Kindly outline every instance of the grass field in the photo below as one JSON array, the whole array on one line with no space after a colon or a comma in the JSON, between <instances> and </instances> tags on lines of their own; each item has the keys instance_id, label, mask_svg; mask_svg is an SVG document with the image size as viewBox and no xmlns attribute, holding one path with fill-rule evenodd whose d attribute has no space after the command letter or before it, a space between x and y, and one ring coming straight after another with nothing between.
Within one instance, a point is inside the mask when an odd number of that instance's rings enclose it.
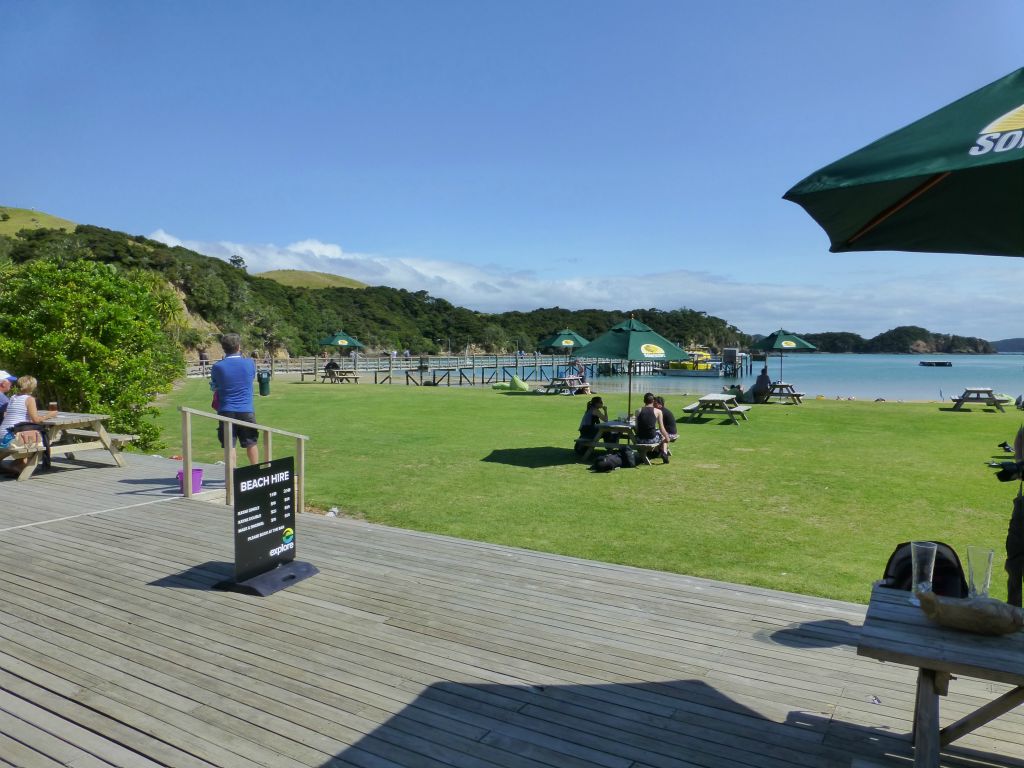
<instances>
[{"instance_id":1,"label":"grass field","mask_svg":"<svg viewBox=\"0 0 1024 768\"><path fill-rule=\"evenodd\" d=\"M298 383L278 376L269 397L256 399L259 422L308 435L306 502L384 524L813 595L865 602L896 543L914 539L941 540L965 554L968 544L985 544L997 550L993 596L1006 597L1001 555L1016 483L998 483L984 461L1005 458L996 444L1011 439L1021 419L1015 411L946 412L934 403L808 401L802 406L758 405L738 427L718 419L692 423L681 420L671 463L594 475L570 450L586 398L497 393L487 389ZM180 404L208 410L210 394L205 380L188 380L162 403L161 422L172 454L180 451ZM195 444L204 460L220 458L212 423L197 425ZM625 411L625 395L605 397L611 413ZM275 441L275 455L291 455L290 441ZM677 413L689 400L669 401Z\"/></svg>"},{"instance_id":2,"label":"grass field","mask_svg":"<svg viewBox=\"0 0 1024 768\"><path fill-rule=\"evenodd\" d=\"M37 211L10 207L0 206L0 214L6 213L10 218L6 220L0 220L0 235L12 235L23 229L36 229L41 228L64 229L71 232L76 227L76 223Z\"/></svg>"},{"instance_id":3,"label":"grass field","mask_svg":"<svg viewBox=\"0 0 1024 768\"><path fill-rule=\"evenodd\" d=\"M317 289L338 287L349 288L365 288L367 284L342 276L319 272L295 270L272 270L256 275L260 277L270 279L287 286L293 287Z\"/></svg>"}]
</instances>

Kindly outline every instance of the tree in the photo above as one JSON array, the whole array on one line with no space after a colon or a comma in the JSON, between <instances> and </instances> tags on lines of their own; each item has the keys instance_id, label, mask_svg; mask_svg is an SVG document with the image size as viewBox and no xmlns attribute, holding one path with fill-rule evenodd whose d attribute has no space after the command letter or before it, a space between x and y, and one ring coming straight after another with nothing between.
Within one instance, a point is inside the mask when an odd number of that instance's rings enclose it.
<instances>
[{"instance_id":1,"label":"tree","mask_svg":"<svg viewBox=\"0 0 1024 768\"><path fill-rule=\"evenodd\" d=\"M0 285L0 306L19 308L6 316L4 332L0 339L0 360L6 369L35 376L40 382L38 396L41 401L58 400L63 410L110 414L112 430L137 434L139 448L157 448L159 433L151 418L157 412L152 402L156 393L168 391L175 377L184 374L182 352L165 333L151 288L153 279L126 272L113 265L82 259L37 259L13 270Z\"/></svg>"}]
</instances>

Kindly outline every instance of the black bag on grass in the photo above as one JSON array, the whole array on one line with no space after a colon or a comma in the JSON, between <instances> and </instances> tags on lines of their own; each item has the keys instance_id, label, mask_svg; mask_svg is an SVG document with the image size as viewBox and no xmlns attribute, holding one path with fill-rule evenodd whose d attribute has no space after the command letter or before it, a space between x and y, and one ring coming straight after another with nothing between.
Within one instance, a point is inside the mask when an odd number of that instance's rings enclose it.
<instances>
[{"instance_id":1,"label":"black bag on grass","mask_svg":"<svg viewBox=\"0 0 1024 768\"><path fill-rule=\"evenodd\" d=\"M598 472L609 472L622 466L622 459L617 453L609 452L593 465L593 469Z\"/></svg>"},{"instance_id":2,"label":"black bag on grass","mask_svg":"<svg viewBox=\"0 0 1024 768\"><path fill-rule=\"evenodd\" d=\"M619 449L618 452L622 460L622 466L625 468L634 468L637 466L638 456L638 452L632 448L627 446Z\"/></svg>"},{"instance_id":3,"label":"black bag on grass","mask_svg":"<svg viewBox=\"0 0 1024 768\"><path fill-rule=\"evenodd\" d=\"M932 582L932 590L935 594L948 597L962 598L967 597L968 589L964 569L957 554L953 548L943 542L935 542L937 546ZM898 545L888 560L883 577L885 586L895 589L910 591L913 585L911 543L905 542Z\"/></svg>"}]
</instances>

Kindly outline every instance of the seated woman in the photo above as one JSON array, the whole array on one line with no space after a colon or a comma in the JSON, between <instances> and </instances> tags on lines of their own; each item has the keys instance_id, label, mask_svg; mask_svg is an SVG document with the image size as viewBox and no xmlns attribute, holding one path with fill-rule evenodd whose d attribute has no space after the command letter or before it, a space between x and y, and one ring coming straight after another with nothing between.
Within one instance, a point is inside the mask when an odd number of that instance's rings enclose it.
<instances>
[{"instance_id":1,"label":"seated woman","mask_svg":"<svg viewBox=\"0 0 1024 768\"><path fill-rule=\"evenodd\" d=\"M7 447L16 441L23 445L35 445L44 441L43 429L39 425L47 419L56 415L56 411L43 413L37 410L34 394L38 382L33 376L22 376L17 380L18 394L12 395L0 426L0 447ZM24 457L13 461L8 470L18 475L28 462L28 458Z\"/></svg>"},{"instance_id":2,"label":"seated woman","mask_svg":"<svg viewBox=\"0 0 1024 768\"><path fill-rule=\"evenodd\" d=\"M654 406L655 396L651 393L645 393L644 398L644 407L637 412L636 425L636 439L637 445L658 446L663 463L669 463L667 430L661 411Z\"/></svg>"},{"instance_id":3,"label":"seated woman","mask_svg":"<svg viewBox=\"0 0 1024 768\"><path fill-rule=\"evenodd\" d=\"M584 441L593 440L597 432L597 428L600 423L608 421L607 410L601 397L593 397L587 404L586 409L579 426L579 439Z\"/></svg>"}]
</instances>

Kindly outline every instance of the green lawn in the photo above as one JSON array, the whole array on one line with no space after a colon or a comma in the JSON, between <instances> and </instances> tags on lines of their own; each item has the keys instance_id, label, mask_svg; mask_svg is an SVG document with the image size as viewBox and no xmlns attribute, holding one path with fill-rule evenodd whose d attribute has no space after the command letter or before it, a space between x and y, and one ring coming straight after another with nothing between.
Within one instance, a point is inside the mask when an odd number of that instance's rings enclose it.
<instances>
[{"instance_id":1,"label":"green lawn","mask_svg":"<svg viewBox=\"0 0 1024 768\"><path fill-rule=\"evenodd\" d=\"M997 482L983 461L1004 456L995 445L1012 437L1021 420L1017 412L945 412L935 403L805 401L804 406L760 405L738 427L716 419L681 425L671 464L594 475L570 450L587 399L441 387L301 384L282 377L274 379L271 396L256 399L259 422L308 435L306 503L389 525L833 598L867 602L871 580L878 579L895 544L912 539L941 539L963 553L973 542L994 547L999 564L1016 484ZM171 454L180 452L180 404L209 410L210 394L205 380L188 380L161 404L161 421ZM212 423L197 425L195 444L202 460L220 458ZM998 564L993 579L993 596L1005 597L1005 580ZM625 394L605 397L610 413L625 411ZM278 438L275 455L291 455L291 443ZM677 413L690 400L668 400Z\"/></svg>"}]
</instances>

